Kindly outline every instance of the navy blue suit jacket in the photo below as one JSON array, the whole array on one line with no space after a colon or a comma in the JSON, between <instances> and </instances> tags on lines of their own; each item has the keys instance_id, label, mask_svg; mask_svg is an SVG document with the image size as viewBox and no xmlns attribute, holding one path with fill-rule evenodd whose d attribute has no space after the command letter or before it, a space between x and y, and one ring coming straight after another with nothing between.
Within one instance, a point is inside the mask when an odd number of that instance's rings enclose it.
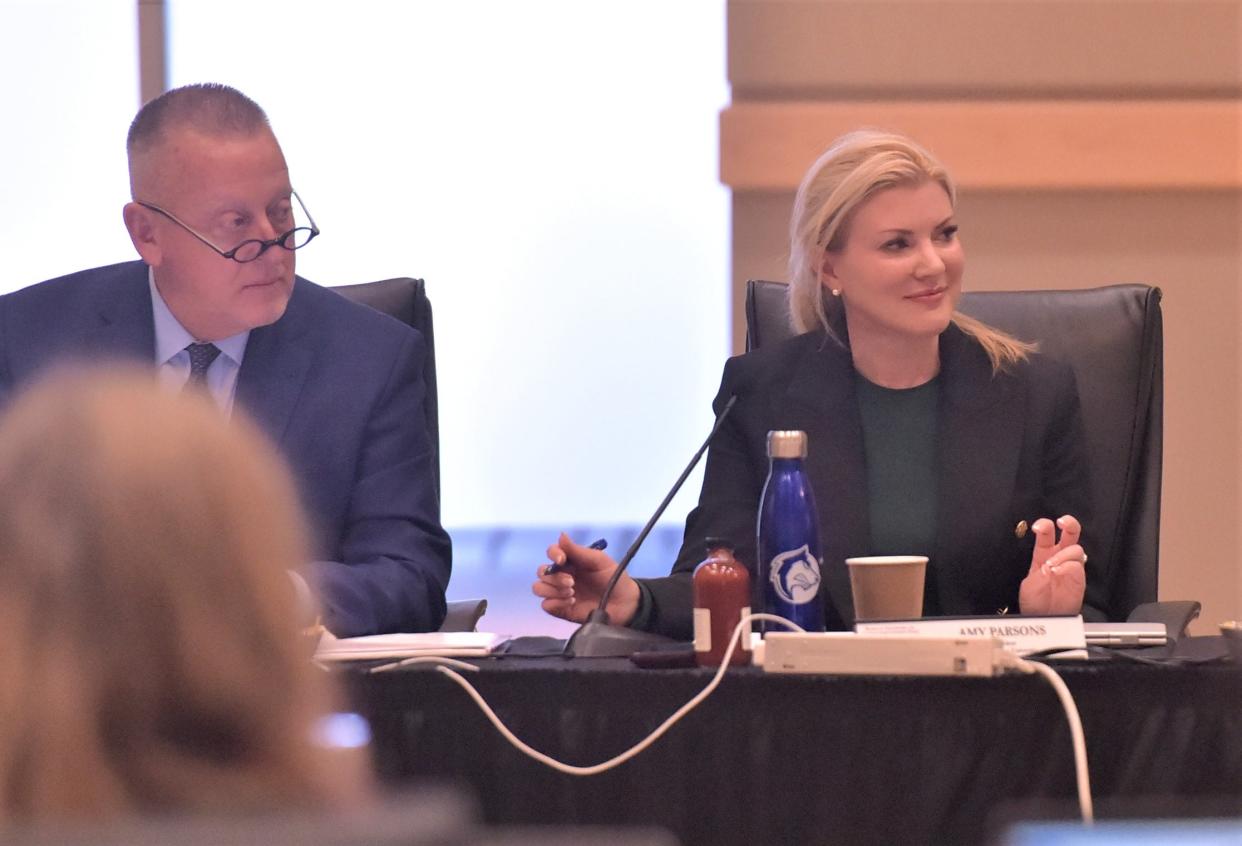
<instances>
[{"instance_id":1,"label":"navy blue suit jacket","mask_svg":"<svg viewBox=\"0 0 1242 846\"><path fill-rule=\"evenodd\" d=\"M423 337L411 327L298 277L285 315L273 324L252 330L238 377L235 404L251 416L279 448L291 466L314 532L317 560L304 571L322 600L327 626L339 636L436 629L443 620L451 560L451 542L441 526L433 472L434 446L429 440L424 418ZM0 297L0 402L50 364L68 359L132 358L149 365L154 361L154 329L147 266L137 261L74 273Z\"/></svg>"}]
</instances>

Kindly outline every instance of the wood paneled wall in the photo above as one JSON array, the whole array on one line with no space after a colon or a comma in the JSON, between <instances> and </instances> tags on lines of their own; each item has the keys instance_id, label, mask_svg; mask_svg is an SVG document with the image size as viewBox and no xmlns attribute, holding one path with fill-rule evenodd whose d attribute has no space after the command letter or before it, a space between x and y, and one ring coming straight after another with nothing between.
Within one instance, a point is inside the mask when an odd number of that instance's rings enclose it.
<instances>
[{"instance_id":1,"label":"wood paneled wall","mask_svg":"<svg viewBox=\"0 0 1242 846\"><path fill-rule=\"evenodd\" d=\"M164 0L137 0L137 18L139 38L139 106L167 91L167 25L167 16Z\"/></svg>"},{"instance_id":2,"label":"wood paneled wall","mask_svg":"<svg viewBox=\"0 0 1242 846\"><path fill-rule=\"evenodd\" d=\"M791 196L803 172L835 136L864 124L907 132L938 153L961 184L959 216L968 257L966 285L979 289L1073 288L1128 281L1159 285L1165 292L1165 446L1160 598L1196 598L1205 604L1196 632L1213 633L1218 621L1242 617L1242 433L1238 418L1242 386L1242 1L1181 0L728 0L728 51L732 101L721 115L721 178L733 191L733 266L735 347L743 340L742 292L746 278L783 278Z\"/></svg>"}]
</instances>

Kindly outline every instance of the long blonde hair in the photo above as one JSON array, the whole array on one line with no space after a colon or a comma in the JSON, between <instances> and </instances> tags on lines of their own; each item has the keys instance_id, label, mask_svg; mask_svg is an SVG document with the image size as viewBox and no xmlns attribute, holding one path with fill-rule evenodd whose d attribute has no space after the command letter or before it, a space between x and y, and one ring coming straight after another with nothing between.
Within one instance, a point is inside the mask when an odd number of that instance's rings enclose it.
<instances>
[{"instance_id":1,"label":"long blonde hair","mask_svg":"<svg viewBox=\"0 0 1242 846\"><path fill-rule=\"evenodd\" d=\"M129 812L241 810L346 802L361 794L361 782L330 772L329 754L311 744L311 728L328 707L331 696L297 634L289 570L305 561L304 529L289 474L255 429L243 420L226 421L206 396L167 395L149 374L60 371L19 397L0 420L0 767L0 818L30 821L63 817L96 818Z\"/></svg>"},{"instance_id":2,"label":"long blonde hair","mask_svg":"<svg viewBox=\"0 0 1242 846\"><path fill-rule=\"evenodd\" d=\"M790 323L795 332L802 333L820 327L841 344L846 342L832 326L843 318L840 298L826 296L819 275L826 253L843 248L854 211L875 193L894 187L934 181L944 189L952 205L956 206L956 188L945 167L926 150L903 135L864 128L847 134L835 140L806 173L797 191L790 227L790 256L788 266ZM976 338L987 353L996 371L1024 360L1035 348L960 312L955 312L952 321L964 332Z\"/></svg>"}]
</instances>

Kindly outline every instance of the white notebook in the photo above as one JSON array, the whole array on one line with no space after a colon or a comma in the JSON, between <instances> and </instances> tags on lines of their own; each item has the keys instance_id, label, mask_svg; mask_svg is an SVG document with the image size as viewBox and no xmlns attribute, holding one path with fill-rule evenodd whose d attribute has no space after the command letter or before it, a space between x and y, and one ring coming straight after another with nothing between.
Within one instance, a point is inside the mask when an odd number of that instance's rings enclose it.
<instances>
[{"instance_id":1,"label":"white notebook","mask_svg":"<svg viewBox=\"0 0 1242 846\"><path fill-rule=\"evenodd\" d=\"M403 658L421 656L478 657L490 655L509 638L498 634L482 632L433 632L429 633L399 633L339 639L325 632L316 650L315 658L320 661L346 661Z\"/></svg>"}]
</instances>

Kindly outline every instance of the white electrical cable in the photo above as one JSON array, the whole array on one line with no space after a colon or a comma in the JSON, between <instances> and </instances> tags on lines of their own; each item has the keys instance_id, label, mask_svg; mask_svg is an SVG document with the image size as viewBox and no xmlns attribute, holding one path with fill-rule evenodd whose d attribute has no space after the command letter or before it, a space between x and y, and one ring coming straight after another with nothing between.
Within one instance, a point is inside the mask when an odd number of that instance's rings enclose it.
<instances>
[{"instance_id":1,"label":"white electrical cable","mask_svg":"<svg viewBox=\"0 0 1242 846\"><path fill-rule=\"evenodd\" d=\"M1036 673L1044 677L1054 689L1064 710L1070 731L1074 758L1079 806L1082 819L1086 825L1093 825L1094 818L1084 734L1079 713L1068 687L1058 674L1045 664L1025 660L1001 649L1001 665L1029 674Z\"/></svg>"},{"instance_id":2,"label":"white electrical cable","mask_svg":"<svg viewBox=\"0 0 1242 846\"><path fill-rule=\"evenodd\" d=\"M538 751L515 736L471 684L452 668L478 672L477 666L449 658L430 656L415 657L374 668L369 672L381 672L414 664L434 664L436 671L445 675L463 688L501 735L520 751L532 758L563 773L579 776L590 776L609 770L633 758L649 747L682 718L709 697L721 682L742 634L754 620L762 620L777 623L795 631L804 631L798 625L773 614L755 613L744 616L734 629L719 669L703 689L671 715L644 739L629 749L599 764L584 766L566 764ZM1080 810L1084 823L1091 825L1094 819L1084 735L1078 710L1066 685L1056 672L1042 663L1028 661L999 649L999 665L1024 673L1042 675L1054 689L1064 709L1069 726L1073 748Z\"/></svg>"},{"instance_id":3,"label":"white electrical cable","mask_svg":"<svg viewBox=\"0 0 1242 846\"><path fill-rule=\"evenodd\" d=\"M370 668L368 672L373 674L392 670L418 664L434 664L438 666L449 666L468 671L478 671L478 667L466 662L443 656L416 656Z\"/></svg>"},{"instance_id":4,"label":"white electrical cable","mask_svg":"<svg viewBox=\"0 0 1242 846\"><path fill-rule=\"evenodd\" d=\"M696 695L673 713L647 737L629 749L601 763L589 766L579 766L563 763L535 749L516 737L500 719L473 686L462 676L446 666L437 666L436 670L447 676L464 689L480 708L491 723L517 749L532 758L563 773L579 776L590 776L609 770L635 757L655 742L683 717L704 701L720 683L743 631L755 620L764 620L777 623L797 631L804 631L799 626L776 615L755 613L743 617L735 627L720 667L709 683ZM409 659L409 663L435 663L435 658ZM470 665L464 665L472 669L478 669ZM458 665L463 662L451 662Z\"/></svg>"}]
</instances>

